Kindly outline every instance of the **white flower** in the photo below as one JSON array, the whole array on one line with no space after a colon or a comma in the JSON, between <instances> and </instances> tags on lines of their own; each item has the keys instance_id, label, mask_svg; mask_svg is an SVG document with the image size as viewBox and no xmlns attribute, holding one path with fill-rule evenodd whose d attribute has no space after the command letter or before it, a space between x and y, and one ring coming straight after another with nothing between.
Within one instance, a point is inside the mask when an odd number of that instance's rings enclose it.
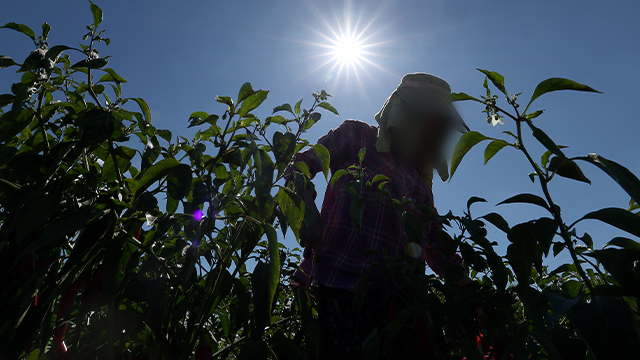
<instances>
[{"instance_id":1,"label":"white flower","mask_svg":"<svg viewBox=\"0 0 640 360\"><path fill-rule=\"evenodd\" d=\"M157 217L154 216L149 213L146 213L146 226L153 226Z\"/></svg>"},{"instance_id":2,"label":"white flower","mask_svg":"<svg viewBox=\"0 0 640 360\"><path fill-rule=\"evenodd\" d=\"M493 114L491 117L491 123L494 127L495 126L498 124L504 125L503 121L502 120L502 116L501 116L497 114Z\"/></svg>"}]
</instances>

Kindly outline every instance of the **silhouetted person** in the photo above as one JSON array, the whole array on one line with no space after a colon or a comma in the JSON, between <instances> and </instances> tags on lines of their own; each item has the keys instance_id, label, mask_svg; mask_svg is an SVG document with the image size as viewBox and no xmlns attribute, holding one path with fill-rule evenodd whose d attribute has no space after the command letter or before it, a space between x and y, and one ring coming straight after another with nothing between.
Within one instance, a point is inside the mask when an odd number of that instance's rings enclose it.
<instances>
[{"instance_id":1,"label":"silhouetted person","mask_svg":"<svg viewBox=\"0 0 640 360\"><path fill-rule=\"evenodd\" d=\"M308 211L314 211L317 221L308 227L303 225L300 235L305 257L295 277L297 283L317 290L318 316L322 337L323 359L360 359L362 343L372 331L388 322L387 299L382 282L379 288L374 288L361 310L354 308L354 292L358 283L377 256L364 250L371 249L393 256L404 255L422 258L434 272L441 275L443 271L443 260L460 265L460 258L454 253L447 253L435 233L439 225L435 222L427 226L419 249L409 246L398 212L390 202L375 197L374 190L365 188L360 195L365 202L360 230L354 223L350 214L352 201L347 189L352 176L343 176L332 186L327 186L321 212L315 206L315 191L310 187L302 194ZM348 120L319 139L318 143L324 145L330 152L332 173L358 163L359 149L366 148L363 165L369 181L376 174L385 174L390 180L387 187L393 198L399 199L410 198L407 211L415 211L419 205L425 205L435 210L431 188L434 167L445 181L448 176L447 166L442 153L446 140L455 130L466 132L468 128L446 96L452 91L447 82L435 76L423 73L407 74L376 116L377 126L354 120ZM293 162L304 162L308 167L312 177L321 170L321 165L312 148L298 154ZM291 166L286 177L292 181L296 167Z\"/></svg>"}]
</instances>

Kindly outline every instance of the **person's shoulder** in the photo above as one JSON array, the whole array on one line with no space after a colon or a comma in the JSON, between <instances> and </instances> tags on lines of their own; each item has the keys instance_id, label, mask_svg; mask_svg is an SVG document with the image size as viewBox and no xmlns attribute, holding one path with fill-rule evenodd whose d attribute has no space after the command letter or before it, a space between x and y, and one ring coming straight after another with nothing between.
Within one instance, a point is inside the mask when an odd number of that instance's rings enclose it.
<instances>
[{"instance_id":1,"label":"person's shoulder","mask_svg":"<svg viewBox=\"0 0 640 360\"><path fill-rule=\"evenodd\" d=\"M375 132L377 135L378 127L370 124L363 121L352 119L348 119L343 121L339 128L347 130L360 132L362 133Z\"/></svg>"}]
</instances>

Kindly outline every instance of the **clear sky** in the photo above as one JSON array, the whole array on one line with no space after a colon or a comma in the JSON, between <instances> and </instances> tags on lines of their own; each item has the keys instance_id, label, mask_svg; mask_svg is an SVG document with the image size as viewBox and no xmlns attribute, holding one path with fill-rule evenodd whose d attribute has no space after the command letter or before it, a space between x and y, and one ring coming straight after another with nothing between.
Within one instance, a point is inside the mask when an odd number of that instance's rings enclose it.
<instances>
[{"instance_id":1,"label":"clear sky","mask_svg":"<svg viewBox=\"0 0 640 360\"><path fill-rule=\"evenodd\" d=\"M594 151L625 165L633 172L640 175L638 101L640 78L640 4L636 1L598 1L590 0L492 1L452 0L340 1L276 0L260 1L158 1L97 1L104 11L104 26L113 43L103 52L112 56L109 64L128 80L124 96L144 97L151 106L155 126L188 136L194 132L186 129L188 114L197 110L221 113L225 108L214 101L215 95L236 95L241 83L251 81L255 88L271 89L262 117L268 115L268 109L284 102L294 102L303 97L310 101L312 91L324 89L334 95L332 102L342 116L328 115L306 135L313 141L348 117L374 123L374 115L406 72L429 72L447 79L454 90L480 95L483 77L475 68L495 70L505 75L507 88L527 98L540 80L556 76L566 77L594 87L605 94L567 93L547 94L536 102L536 107L548 110L537 122L557 143L571 146L566 153L580 156ZM531 183L526 175L530 172L520 154L508 148L483 167L481 147L470 152L451 181L433 185L439 211L461 213L469 196L475 195L487 198L490 204L476 206L475 215L497 210L503 213L512 225L545 214L528 206L504 205L496 210L495 203L518 192L539 192L538 186ZM52 24L51 44L78 44L91 17L87 0L48 1L22 0L3 7L0 23L21 22L37 30L44 20ZM585 172L592 180L592 186L559 178L551 187L569 222L589 211L608 206L626 207L630 198L607 177L584 164ZM361 65L339 73L326 48L341 30L361 34L365 53ZM514 124L492 127L486 123L479 104L459 104L460 111L470 127L495 138ZM32 47L28 38L4 29L0 33L0 53L20 60ZM584 223L599 247L618 233L606 227ZM5 70L0 71L0 91L7 92L16 74ZM489 232L504 246L508 241L497 231ZM541 148L532 147L535 154L543 153Z\"/></svg>"}]
</instances>

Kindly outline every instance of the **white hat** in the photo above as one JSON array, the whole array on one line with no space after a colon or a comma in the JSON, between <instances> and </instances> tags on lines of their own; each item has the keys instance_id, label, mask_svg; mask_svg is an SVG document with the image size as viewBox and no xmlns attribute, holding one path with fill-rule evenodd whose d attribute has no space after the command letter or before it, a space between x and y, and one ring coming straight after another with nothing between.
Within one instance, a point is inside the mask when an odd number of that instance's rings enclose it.
<instances>
[{"instance_id":1,"label":"white hat","mask_svg":"<svg viewBox=\"0 0 640 360\"><path fill-rule=\"evenodd\" d=\"M404 76L400 84L387 100L379 112L374 116L379 125L378 138L376 144L377 152L391 152L391 140L389 132L391 128L396 127L407 117L407 111L422 114L438 114L452 122L458 131L464 133L470 130L451 102L445 99L452 92L449 84L443 79L433 75L424 73L412 73ZM448 177L448 167L445 159L441 159L435 167L444 182ZM424 173L425 181L430 184L433 168L420 169Z\"/></svg>"}]
</instances>

